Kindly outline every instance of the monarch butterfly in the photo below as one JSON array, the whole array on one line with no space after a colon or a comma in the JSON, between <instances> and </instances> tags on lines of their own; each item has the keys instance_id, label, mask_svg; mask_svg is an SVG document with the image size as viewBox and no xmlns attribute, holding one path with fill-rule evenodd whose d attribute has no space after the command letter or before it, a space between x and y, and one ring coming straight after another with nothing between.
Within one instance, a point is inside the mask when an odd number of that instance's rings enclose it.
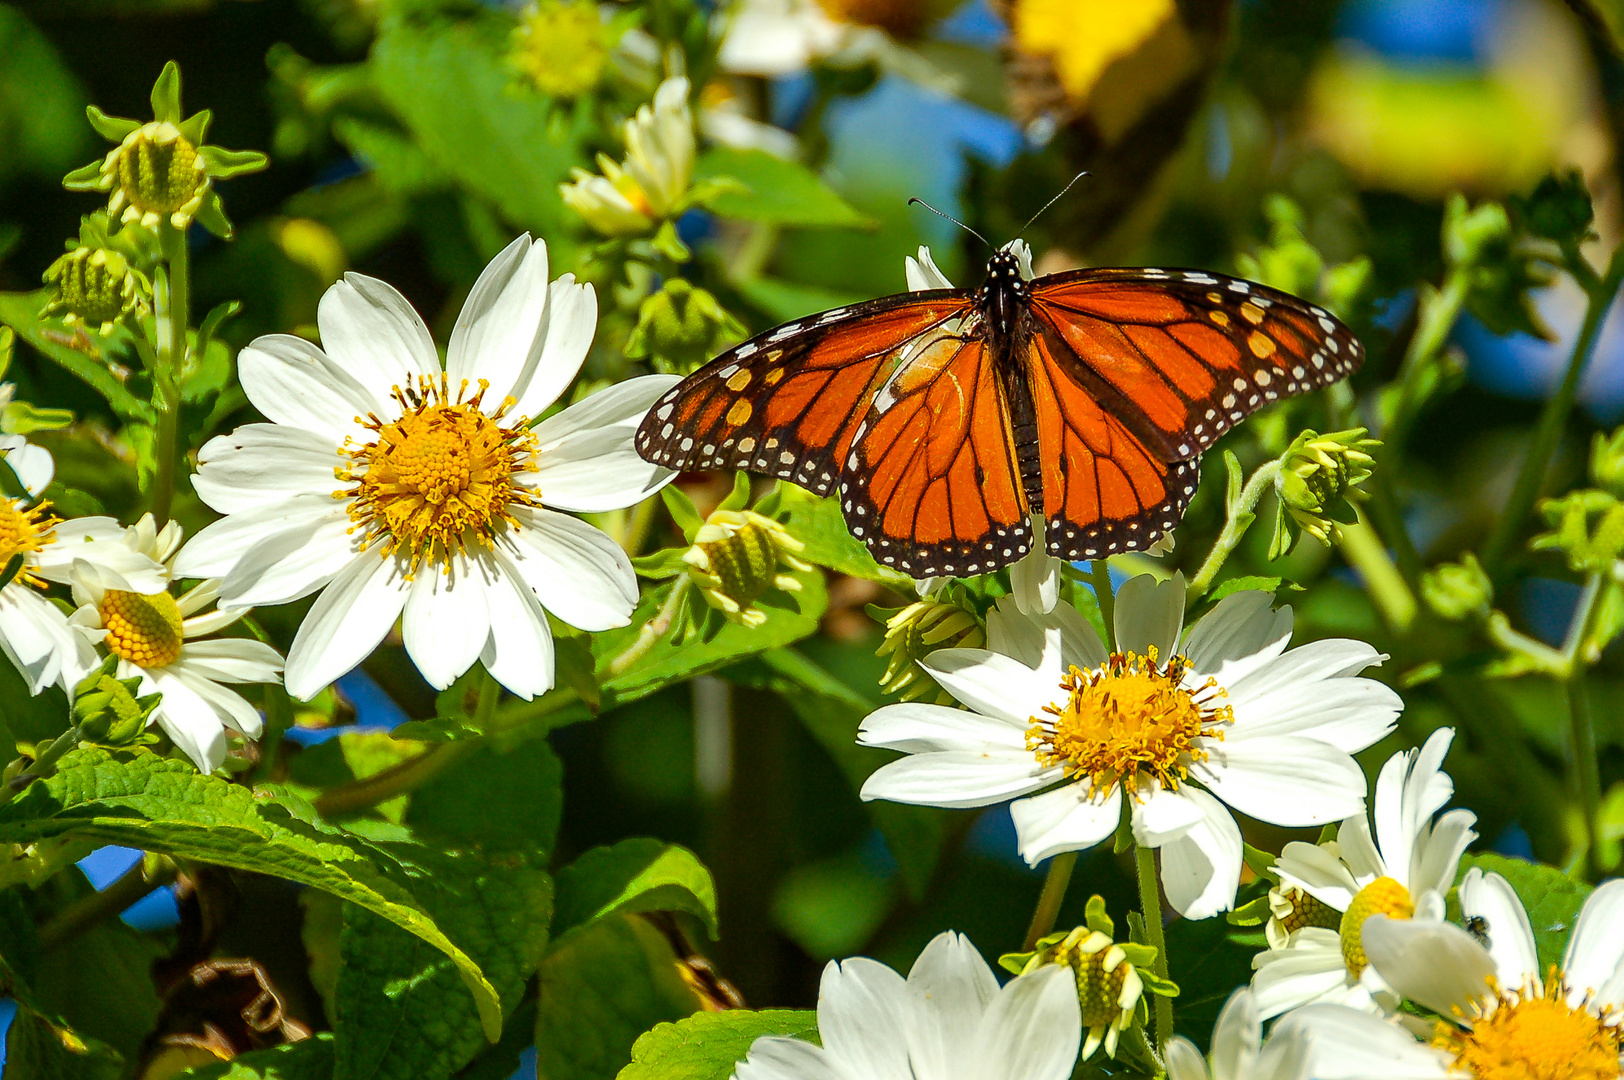
<instances>
[{"instance_id":1,"label":"monarch butterfly","mask_svg":"<svg viewBox=\"0 0 1624 1080\"><path fill-rule=\"evenodd\" d=\"M990 572L1027 554L1039 523L1047 552L1066 561L1147 548L1178 523L1197 483L1199 455L1229 428L1268 402L1319 388L1355 371L1364 356L1360 342L1327 311L1277 290L1205 271L1148 268L1086 269L1024 279L1013 242L992 254L979 290L933 289L878 298L783 324L721 354L658 399L639 427L634 446L650 462L680 470L743 468L792 481L822 496L837 491L847 525L881 563L917 578Z\"/></svg>"}]
</instances>

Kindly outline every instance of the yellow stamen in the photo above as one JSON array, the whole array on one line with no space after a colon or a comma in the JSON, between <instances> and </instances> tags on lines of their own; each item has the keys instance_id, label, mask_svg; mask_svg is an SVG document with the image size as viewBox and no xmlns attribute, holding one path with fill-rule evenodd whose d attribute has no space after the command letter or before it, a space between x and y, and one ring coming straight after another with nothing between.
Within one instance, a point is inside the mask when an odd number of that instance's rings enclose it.
<instances>
[{"instance_id":1,"label":"yellow stamen","mask_svg":"<svg viewBox=\"0 0 1624 1080\"><path fill-rule=\"evenodd\" d=\"M48 512L50 504L42 501L26 509L9 499L0 499L0 570L19 554L25 556L25 563L14 581L43 588L44 583L38 576L30 573L26 558L28 554L37 554L56 539L54 527L62 521Z\"/></svg>"},{"instance_id":2,"label":"yellow stamen","mask_svg":"<svg viewBox=\"0 0 1624 1080\"><path fill-rule=\"evenodd\" d=\"M1221 724L1234 722L1230 706L1214 704L1225 695L1212 678L1193 690L1182 685L1188 667L1183 656L1174 656L1164 665L1158 664L1154 646L1144 655L1114 652L1101 669L1084 672L1072 667L1059 686L1067 695L1063 704L1044 706L1045 717L1033 717L1026 743L1043 765L1063 765L1066 777L1088 776L1093 796L1120 782L1129 793L1137 792L1142 773L1175 791L1187 776L1190 765L1207 757L1197 740L1204 737L1222 738Z\"/></svg>"},{"instance_id":3,"label":"yellow stamen","mask_svg":"<svg viewBox=\"0 0 1624 1080\"><path fill-rule=\"evenodd\" d=\"M166 592L147 595L119 590L106 590L100 607L101 619L106 632L105 644L110 652L138 667L149 669L165 667L175 662L181 655L184 636L181 616L175 599Z\"/></svg>"},{"instance_id":4,"label":"yellow stamen","mask_svg":"<svg viewBox=\"0 0 1624 1080\"><path fill-rule=\"evenodd\" d=\"M1620 1016L1611 1010L1594 1011L1584 1001L1576 1009L1567 1001L1568 987L1554 966L1542 992L1532 981L1517 992L1504 995L1485 1015L1473 1019L1468 1030L1440 1021L1432 1044L1454 1056L1454 1068L1479 1080L1617 1080L1620 1076Z\"/></svg>"},{"instance_id":5,"label":"yellow stamen","mask_svg":"<svg viewBox=\"0 0 1624 1080\"><path fill-rule=\"evenodd\" d=\"M515 523L510 506L540 506L539 498L514 483L514 474L533 467L536 439L523 418L511 424L498 422L512 402L508 401L491 417L479 406L487 385L483 380L470 398L465 382L453 399L443 373L438 380L423 378L416 390L394 390L404 415L387 424L374 415L365 425L378 434L372 442L344 449L352 464L337 470L338 478L359 485L334 496L355 496L348 510L355 529L364 530L366 546L378 545L383 555L404 551L414 572L425 562L442 563L448 571L452 554L488 546L504 523Z\"/></svg>"},{"instance_id":6,"label":"yellow stamen","mask_svg":"<svg viewBox=\"0 0 1624 1080\"><path fill-rule=\"evenodd\" d=\"M1362 974L1368 962L1362 943L1361 930L1366 919L1373 915L1382 914L1394 918L1408 919L1414 916L1414 903L1406 888L1396 880L1389 877L1382 877L1374 880L1357 893L1342 917L1340 925L1340 940L1345 963L1350 974L1356 979Z\"/></svg>"}]
</instances>

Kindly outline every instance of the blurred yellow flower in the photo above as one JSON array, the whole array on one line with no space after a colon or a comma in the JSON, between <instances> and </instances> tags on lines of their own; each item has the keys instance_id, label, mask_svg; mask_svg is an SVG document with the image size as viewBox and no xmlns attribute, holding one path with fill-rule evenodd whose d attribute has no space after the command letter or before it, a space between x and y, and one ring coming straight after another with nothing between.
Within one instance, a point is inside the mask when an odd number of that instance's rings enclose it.
<instances>
[{"instance_id":1,"label":"blurred yellow flower","mask_svg":"<svg viewBox=\"0 0 1624 1080\"><path fill-rule=\"evenodd\" d=\"M591 90L598 84L608 60L609 50L597 5L593 0L538 0L523 11L514 34L513 63L541 93L556 97L573 97Z\"/></svg>"}]
</instances>

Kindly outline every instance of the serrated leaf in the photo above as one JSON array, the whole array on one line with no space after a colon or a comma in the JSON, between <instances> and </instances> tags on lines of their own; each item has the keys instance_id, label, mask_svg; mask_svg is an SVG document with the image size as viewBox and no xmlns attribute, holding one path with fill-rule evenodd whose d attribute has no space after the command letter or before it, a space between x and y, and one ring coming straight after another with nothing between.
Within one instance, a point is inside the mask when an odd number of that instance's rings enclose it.
<instances>
[{"instance_id":1,"label":"serrated leaf","mask_svg":"<svg viewBox=\"0 0 1624 1080\"><path fill-rule=\"evenodd\" d=\"M85 351L98 349L96 342L87 336L78 336L52 326L38 316L52 294L50 289L26 293L0 293L0 323L12 327L17 335L45 356L85 382L106 399L115 412L122 416L148 423L155 423L156 415L151 405L132 394L102 360ZM72 347L70 340L80 347Z\"/></svg>"},{"instance_id":2,"label":"serrated leaf","mask_svg":"<svg viewBox=\"0 0 1624 1080\"><path fill-rule=\"evenodd\" d=\"M761 150L717 147L702 153L694 164L694 184L724 178L732 183L712 185L706 194L705 206L721 216L769 224L823 227L870 227L873 221L853 208L815 173L800 164L776 157Z\"/></svg>"},{"instance_id":3,"label":"serrated leaf","mask_svg":"<svg viewBox=\"0 0 1624 1080\"><path fill-rule=\"evenodd\" d=\"M618 914L654 911L681 911L701 919L713 940L718 936L715 886L710 873L692 852L681 846L647 838L636 838L588 851L559 872L557 914L554 932L560 936L572 929Z\"/></svg>"},{"instance_id":4,"label":"serrated leaf","mask_svg":"<svg viewBox=\"0 0 1624 1080\"><path fill-rule=\"evenodd\" d=\"M1562 961L1567 942L1585 900L1593 890L1592 886L1572 879L1555 868L1493 853L1473 853L1462 857L1457 882L1474 865L1485 873L1497 873L1504 877L1523 903L1534 935L1541 972ZM1451 908L1458 913L1458 901L1452 898ZM1498 931L1492 925L1488 931L1491 936Z\"/></svg>"},{"instance_id":5,"label":"serrated leaf","mask_svg":"<svg viewBox=\"0 0 1624 1080\"><path fill-rule=\"evenodd\" d=\"M611 1080L631 1061L632 1048L640 1036L656 1024L678 1020L695 1012L701 1003L678 975L676 959L662 934L637 916L619 916L592 924L558 942L542 963L538 977L538 1004L535 1028L538 1080Z\"/></svg>"},{"instance_id":6,"label":"serrated leaf","mask_svg":"<svg viewBox=\"0 0 1624 1080\"><path fill-rule=\"evenodd\" d=\"M1241 591L1255 590L1273 593L1277 592L1284 583L1284 579L1276 576L1242 576L1227 579L1214 588L1206 599L1209 604L1214 604L1228 596Z\"/></svg>"},{"instance_id":7,"label":"serrated leaf","mask_svg":"<svg viewBox=\"0 0 1624 1080\"><path fill-rule=\"evenodd\" d=\"M489 746L481 747L415 791L403 819L417 837L440 846L488 851L527 851L543 857L553 850L562 814L562 765L546 742L532 742L505 753Z\"/></svg>"},{"instance_id":8,"label":"serrated leaf","mask_svg":"<svg viewBox=\"0 0 1624 1080\"><path fill-rule=\"evenodd\" d=\"M195 1067L179 1074L175 1080L333 1080L334 1035L324 1032L306 1039L278 1047L246 1053L231 1061Z\"/></svg>"},{"instance_id":9,"label":"serrated leaf","mask_svg":"<svg viewBox=\"0 0 1624 1080\"><path fill-rule=\"evenodd\" d=\"M912 592L914 581L901 573L879 566L863 543L851 535L836 499L816 497L797 487L780 485L783 495L778 518L796 539L806 546L800 558L844 574L882 583L906 592Z\"/></svg>"},{"instance_id":10,"label":"serrated leaf","mask_svg":"<svg viewBox=\"0 0 1624 1080\"><path fill-rule=\"evenodd\" d=\"M28 843L70 835L285 878L330 892L385 917L450 956L477 1001L486 1036L494 1041L501 1028L501 999L476 962L435 924L418 893L432 893L438 886L416 874L402 858L409 849L395 844L388 851L317 819L307 803L270 787L249 790L217 777L198 774L189 763L161 758L142 750L125 762L98 748L81 748L64 756L54 776L34 784L0 811L0 843Z\"/></svg>"},{"instance_id":11,"label":"serrated leaf","mask_svg":"<svg viewBox=\"0 0 1624 1080\"><path fill-rule=\"evenodd\" d=\"M620 1072L617 1080L727 1080L758 1036L784 1036L817 1041L817 1014L808 1010L733 1011L701 1013L675 1023L661 1024L638 1039L633 1048L631 1064Z\"/></svg>"},{"instance_id":12,"label":"serrated leaf","mask_svg":"<svg viewBox=\"0 0 1624 1080\"><path fill-rule=\"evenodd\" d=\"M373 912L350 904L345 907L340 946L341 964L334 990L335 1038L333 1080L444 1080L470 1061L485 1045L480 1012L450 958ZM463 943L510 1011L519 1003L524 984L542 956L552 907L552 885L545 871L520 860L498 864L473 855L434 855L414 850L413 863L435 886L425 902L437 925Z\"/></svg>"}]
</instances>

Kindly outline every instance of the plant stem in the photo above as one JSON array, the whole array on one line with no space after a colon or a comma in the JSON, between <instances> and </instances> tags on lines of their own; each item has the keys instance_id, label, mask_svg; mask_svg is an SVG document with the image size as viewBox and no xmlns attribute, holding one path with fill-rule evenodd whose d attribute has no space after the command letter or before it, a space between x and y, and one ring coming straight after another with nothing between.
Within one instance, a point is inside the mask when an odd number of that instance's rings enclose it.
<instances>
[{"instance_id":1,"label":"plant stem","mask_svg":"<svg viewBox=\"0 0 1624 1080\"><path fill-rule=\"evenodd\" d=\"M652 649L655 644L669 629L692 580L685 574L678 578L661 610L641 628L638 636L624 652L610 661L605 670L606 677L611 679L623 673Z\"/></svg>"},{"instance_id":2,"label":"plant stem","mask_svg":"<svg viewBox=\"0 0 1624 1080\"><path fill-rule=\"evenodd\" d=\"M78 746L79 734L77 727L72 727L52 741L24 770L11 777L0 789L0 805L7 804L35 780L47 778L54 773L57 761L70 750Z\"/></svg>"},{"instance_id":3,"label":"plant stem","mask_svg":"<svg viewBox=\"0 0 1624 1080\"><path fill-rule=\"evenodd\" d=\"M1168 979L1168 965L1159 886L1154 849L1135 846L1135 856L1138 885L1147 943L1157 950L1152 970L1161 979ZM1153 996L1155 1048L1158 1058L1164 1056L1166 1043L1173 1033L1172 1003L1170 998L1158 994Z\"/></svg>"},{"instance_id":4,"label":"plant stem","mask_svg":"<svg viewBox=\"0 0 1624 1080\"><path fill-rule=\"evenodd\" d=\"M1602 574L1593 572L1588 575L1572 618L1563 648L1568 669L1564 683L1570 720L1570 783L1578 794L1586 840L1585 868L1592 877L1597 867L1600 782L1596 740L1587 686L1584 653L1605 583Z\"/></svg>"},{"instance_id":5,"label":"plant stem","mask_svg":"<svg viewBox=\"0 0 1624 1080\"><path fill-rule=\"evenodd\" d=\"M39 931L39 949L44 954L66 943L88 928L108 918L116 916L157 889L172 882L178 873L172 860L165 858L151 876L147 875L144 858L125 874L102 890L68 905L42 925Z\"/></svg>"},{"instance_id":6,"label":"plant stem","mask_svg":"<svg viewBox=\"0 0 1624 1080\"><path fill-rule=\"evenodd\" d=\"M1418 610L1415 595L1389 555L1380 538L1361 513L1358 523L1338 526L1336 541L1346 561L1361 576L1366 591L1390 628L1402 633L1413 623Z\"/></svg>"},{"instance_id":7,"label":"plant stem","mask_svg":"<svg viewBox=\"0 0 1624 1080\"><path fill-rule=\"evenodd\" d=\"M1624 278L1624 245L1613 253L1606 275L1590 292L1584 320L1570 356L1563 381L1556 394L1547 400L1532 442L1516 479L1512 493L1482 553L1482 564L1491 577L1497 577L1514 539L1533 506L1544 480L1548 465L1560 439L1575 401L1580 381L1598 337L1606 314Z\"/></svg>"},{"instance_id":8,"label":"plant stem","mask_svg":"<svg viewBox=\"0 0 1624 1080\"><path fill-rule=\"evenodd\" d=\"M334 787L315 798L314 807L323 816L332 817L355 812L382 803L393 797L416 789L483 745L483 739L471 738L458 741L438 744L422 754L363 779Z\"/></svg>"},{"instance_id":9,"label":"plant stem","mask_svg":"<svg viewBox=\"0 0 1624 1080\"><path fill-rule=\"evenodd\" d=\"M157 330L157 364L154 373L154 403L158 411L157 442L151 508L158 528L167 523L172 509L178 451L178 431L180 416L180 387L188 345L189 307L189 256L184 232L165 224L159 228L166 268L155 299Z\"/></svg>"},{"instance_id":10,"label":"plant stem","mask_svg":"<svg viewBox=\"0 0 1624 1080\"><path fill-rule=\"evenodd\" d=\"M1108 558L1094 559L1090 564L1090 578L1096 598L1105 632L1107 649L1114 649L1114 595L1109 573Z\"/></svg>"},{"instance_id":11,"label":"plant stem","mask_svg":"<svg viewBox=\"0 0 1624 1080\"><path fill-rule=\"evenodd\" d=\"M488 738L493 732L493 719L501 694L500 686L488 670L482 669L482 680L473 720L473 726Z\"/></svg>"},{"instance_id":12,"label":"plant stem","mask_svg":"<svg viewBox=\"0 0 1624 1080\"><path fill-rule=\"evenodd\" d=\"M1235 504L1227 508L1226 521L1223 529L1197 573L1187 586L1187 602L1193 602L1207 592L1225 562L1255 519L1255 508L1265 492L1271 488L1281 468L1281 461L1274 460L1259 467L1248 480Z\"/></svg>"},{"instance_id":13,"label":"plant stem","mask_svg":"<svg viewBox=\"0 0 1624 1080\"><path fill-rule=\"evenodd\" d=\"M1036 946L1037 941L1053 929L1078 856L1076 851L1058 853L1051 860L1046 878L1024 940L1023 951L1032 951Z\"/></svg>"}]
</instances>

